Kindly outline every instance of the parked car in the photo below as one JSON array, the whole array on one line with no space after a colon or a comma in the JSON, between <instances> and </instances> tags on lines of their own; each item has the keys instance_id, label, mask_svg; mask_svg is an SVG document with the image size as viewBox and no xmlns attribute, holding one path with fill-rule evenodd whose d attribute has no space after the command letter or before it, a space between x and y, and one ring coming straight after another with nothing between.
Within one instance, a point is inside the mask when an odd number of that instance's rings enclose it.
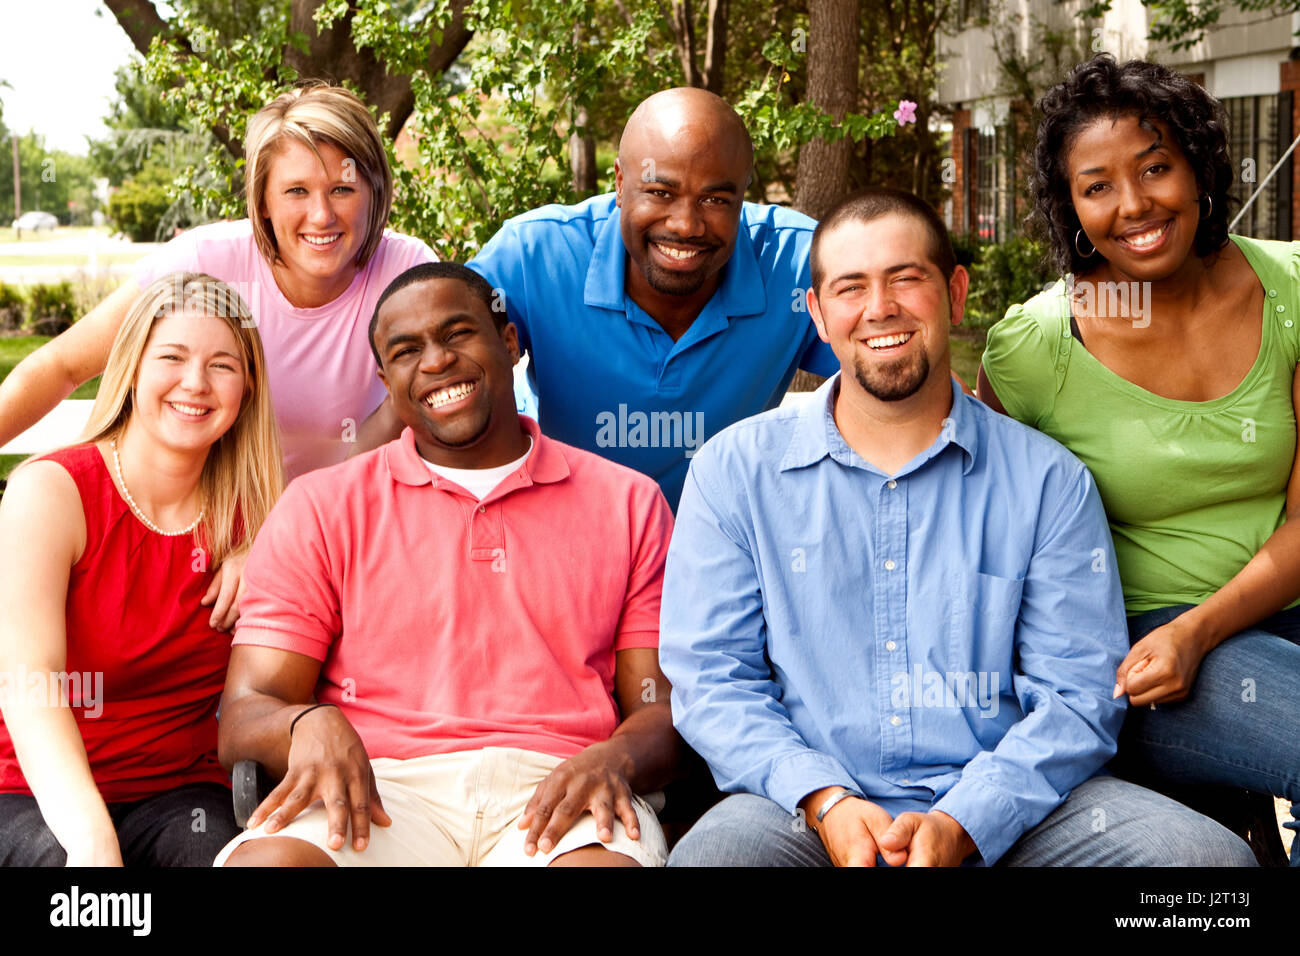
<instances>
[{"instance_id":1,"label":"parked car","mask_svg":"<svg viewBox=\"0 0 1300 956\"><path fill-rule=\"evenodd\" d=\"M38 232L43 230L52 231L57 227L58 222L55 216L47 212L39 211L28 211L14 221L13 226L18 232L27 231Z\"/></svg>"}]
</instances>

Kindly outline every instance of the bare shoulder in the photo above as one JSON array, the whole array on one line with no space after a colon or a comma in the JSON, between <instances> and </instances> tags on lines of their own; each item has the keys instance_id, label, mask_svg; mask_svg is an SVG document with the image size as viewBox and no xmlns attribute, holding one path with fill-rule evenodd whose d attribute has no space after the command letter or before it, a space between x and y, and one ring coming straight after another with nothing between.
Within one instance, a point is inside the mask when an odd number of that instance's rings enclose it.
<instances>
[{"instance_id":1,"label":"bare shoulder","mask_svg":"<svg viewBox=\"0 0 1300 956\"><path fill-rule=\"evenodd\" d=\"M80 558L86 543L86 530L83 506L77 485L67 470L55 461L44 459L24 462L9 475L3 496L0 500L0 551L15 557L27 553L38 543L45 549L68 557L70 566Z\"/></svg>"}]
</instances>

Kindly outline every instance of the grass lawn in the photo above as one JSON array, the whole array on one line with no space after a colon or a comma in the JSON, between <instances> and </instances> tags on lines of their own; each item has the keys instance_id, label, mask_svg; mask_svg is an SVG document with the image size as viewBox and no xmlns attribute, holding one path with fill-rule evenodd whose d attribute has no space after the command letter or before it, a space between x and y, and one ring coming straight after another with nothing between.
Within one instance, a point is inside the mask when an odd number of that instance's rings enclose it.
<instances>
[{"instance_id":1,"label":"grass lawn","mask_svg":"<svg viewBox=\"0 0 1300 956\"><path fill-rule=\"evenodd\" d=\"M24 357L49 340L47 336L22 336L10 338L0 338L0 379L4 378ZM93 399L96 395L99 382L98 376L75 390L70 397L76 399ZM0 455L0 480L5 479L13 468L27 456L19 455Z\"/></svg>"},{"instance_id":2,"label":"grass lawn","mask_svg":"<svg viewBox=\"0 0 1300 956\"><path fill-rule=\"evenodd\" d=\"M10 226L0 228L0 243L29 244L88 237L97 233L107 237L110 231L105 227L97 228L88 226L61 226L53 230L35 232L31 230L24 231L20 240L14 229Z\"/></svg>"}]
</instances>

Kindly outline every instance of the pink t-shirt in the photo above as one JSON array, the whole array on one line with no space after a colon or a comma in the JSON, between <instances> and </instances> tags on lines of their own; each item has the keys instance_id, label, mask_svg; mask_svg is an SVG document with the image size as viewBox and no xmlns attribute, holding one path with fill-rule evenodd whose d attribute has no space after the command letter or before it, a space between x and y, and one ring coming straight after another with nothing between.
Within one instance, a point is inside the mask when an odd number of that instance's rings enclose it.
<instances>
[{"instance_id":1,"label":"pink t-shirt","mask_svg":"<svg viewBox=\"0 0 1300 956\"><path fill-rule=\"evenodd\" d=\"M231 285L245 300L255 318L267 360L273 403L280 428L287 478L344 460L358 425L386 398L367 339L369 323L377 300L392 279L414 265L437 260L431 248L416 238L386 231L374 255L339 298L315 309L292 307L275 282L270 266L258 251L248 219L198 226L167 243L138 266L136 276L141 288L167 274L180 271L205 272Z\"/></svg>"},{"instance_id":2,"label":"pink t-shirt","mask_svg":"<svg viewBox=\"0 0 1300 956\"><path fill-rule=\"evenodd\" d=\"M457 484L431 474L419 456L409 427L396 441L342 464L304 476L289 487L258 534L243 577L247 586L234 643L276 647L323 661L316 700L339 705L373 757L407 758L494 746L519 748L565 758L609 737L622 718L613 695L616 650L658 646L660 595L672 517L656 482L639 473L542 436L533 420L519 416L535 444L524 465L479 501Z\"/></svg>"}]
</instances>

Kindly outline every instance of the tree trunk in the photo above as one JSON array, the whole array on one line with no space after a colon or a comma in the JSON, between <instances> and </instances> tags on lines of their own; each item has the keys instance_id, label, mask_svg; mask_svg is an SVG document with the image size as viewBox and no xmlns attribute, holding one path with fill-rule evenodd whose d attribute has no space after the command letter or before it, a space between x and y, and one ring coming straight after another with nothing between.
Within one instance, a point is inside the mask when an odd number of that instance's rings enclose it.
<instances>
[{"instance_id":1,"label":"tree trunk","mask_svg":"<svg viewBox=\"0 0 1300 956\"><path fill-rule=\"evenodd\" d=\"M807 99L839 120L855 106L858 98L858 28L859 0L809 0L808 69ZM820 218L848 192L854 143L847 137L832 143L814 139L800 149L796 176L795 207L814 218Z\"/></svg>"},{"instance_id":2,"label":"tree trunk","mask_svg":"<svg viewBox=\"0 0 1300 956\"><path fill-rule=\"evenodd\" d=\"M323 0L291 0L290 29L309 38L306 53L289 44L283 52L284 62L305 78L319 78L337 81L347 79L356 85L367 105L380 113L388 112L389 118L384 134L394 140L415 106L410 74L390 74L369 47L358 51L351 39L352 9L330 29L318 32L313 16ZM138 51L146 56L153 36L173 36L172 26L159 15L150 0L103 0ZM425 68L433 76L440 74L456 59L472 35L465 23L464 13L468 0L452 0L450 21L444 25L430 23L423 28L440 32L440 41L432 44ZM231 137L223 126L213 132L233 156L242 156L242 145ZM177 37L184 45L189 46L183 37Z\"/></svg>"},{"instance_id":3,"label":"tree trunk","mask_svg":"<svg viewBox=\"0 0 1300 956\"><path fill-rule=\"evenodd\" d=\"M580 107L575 111L574 126L568 141L572 179L572 186L575 193L584 198L595 194L597 185L596 143L588 128L589 117L586 107Z\"/></svg>"},{"instance_id":4,"label":"tree trunk","mask_svg":"<svg viewBox=\"0 0 1300 956\"><path fill-rule=\"evenodd\" d=\"M728 14L729 0L709 0L708 17L703 84L706 89L718 95L722 95L727 44Z\"/></svg>"},{"instance_id":5,"label":"tree trunk","mask_svg":"<svg viewBox=\"0 0 1300 956\"><path fill-rule=\"evenodd\" d=\"M702 80L697 63L694 36L693 11L689 0L673 0L671 23L686 85L693 87L702 86Z\"/></svg>"},{"instance_id":6,"label":"tree trunk","mask_svg":"<svg viewBox=\"0 0 1300 956\"><path fill-rule=\"evenodd\" d=\"M290 30L308 36L308 48L305 53L292 46L287 46L284 52L285 63L297 70L303 78L320 78L336 81L346 78L358 87L365 102L378 113L389 113L389 121L384 131L390 139L395 139L413 110L414 100L410 74L390 74L371 48L357 49L351 38L352 8L329 28L318 32L313 16L323 0L292 0ZM464 13L467 0L452 0L450 21L446 25L428 24L426 29L441 29L441 43L432 43L425 69L434 77L452 63L469 41L471 34L465 24Z\"/></svg>"},{"instance_id":7,"label":"tree trunk","mask_svg":"<svg viewBox=\"0 0 1300 956\"><path fill-rule=\"evenodd\" d=\"M706 89L721 96L725 77L729 4L730 0L708 0L707 27L704 55L704 65L701 70L695 39L694 11L690 0L672 0L671 13L659 3L660 8L671 28L686 85Z\"/></svg>"}]
</instances>

